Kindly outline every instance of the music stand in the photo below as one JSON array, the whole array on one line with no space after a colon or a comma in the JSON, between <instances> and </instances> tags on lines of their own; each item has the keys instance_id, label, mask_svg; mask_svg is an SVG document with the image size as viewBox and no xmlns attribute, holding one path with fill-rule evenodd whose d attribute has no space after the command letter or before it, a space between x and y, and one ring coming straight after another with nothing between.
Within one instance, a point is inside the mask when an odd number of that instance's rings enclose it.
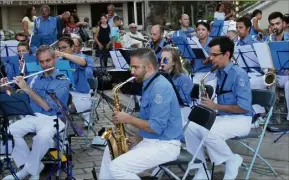
<instances>
[{"instance_id":1,"label":"music stand","mask_svg":"<svg viewBox=\"0 0 289 180\"><path fill-rule=\"evenodd\" d=\"M234 57L238 65L246 71L247 71L247 73L251 71L251 69L255 69L256 71L261 72L261 69L256 52L251 45L245 45L243 46L235 46Z\"/></svg>"},{"instance_id":2,"label":"music stand","mask_svg":"<svg viewBox=\"0 0 289 180\"><path fill-rule=\"evenodd\" d=\"M129 68L129 64L126 62L129 62L130 61L128 56L127 58L127 55L126 56L127 59L128 57L128 60L125 59L119 50L112 50L114 51L110 51L110 54L113 61L113 63L116 69L123 69L128 70Z\"/></svg>"},{"instance_id":3,"label":"music stand","mask_svg":"<svg viewBox=\"0 0 289 180\"><path fill-rule=\"evenodd\" d=\"M0 94L0 112L2 123L3 123L2 128L4 130L5 138L4 142L6 143L5 154L4 163L0 162L0 169L3 173L5 164L6 164L6 168L4 169L9 169L10 172L13 177L18 180L19 178L17 177L14 169L8 154L8 137L9 135L8 130L9 122L8 117L14 115L34 115L34 113L30 106L28 94L12 94L11 96L4 94Z\"/></svg>"},{"instance_id":4,"label":"music stand","mask_svg":"<svg viewBox=\"0 0 289 180\"><path fill-rule=\"evenodd\" d=\"M191 61L196 58L196 57L188 41L185 37L179 36L173 36L172 40L175 45L177 46L181 53L181 55L182 57L187 59Z\"/></svg>"}]
</instances>

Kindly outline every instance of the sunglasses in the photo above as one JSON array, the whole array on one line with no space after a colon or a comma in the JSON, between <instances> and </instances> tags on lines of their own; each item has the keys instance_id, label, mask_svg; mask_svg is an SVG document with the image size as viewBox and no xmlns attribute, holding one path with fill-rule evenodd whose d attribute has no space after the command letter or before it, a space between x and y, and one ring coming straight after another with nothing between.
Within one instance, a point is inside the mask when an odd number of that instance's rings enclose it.
<instances>
[{"instance_id":1,"label":"sunglasses","mask_svg":"<svg viewBox=\"0 0 289 180\"><path fill-rule=\"evenodd\" d=\"M166 57L165 57L160 60L162 60L164 64L168 64L169 59Z\"/></svg>"}]
</instances>

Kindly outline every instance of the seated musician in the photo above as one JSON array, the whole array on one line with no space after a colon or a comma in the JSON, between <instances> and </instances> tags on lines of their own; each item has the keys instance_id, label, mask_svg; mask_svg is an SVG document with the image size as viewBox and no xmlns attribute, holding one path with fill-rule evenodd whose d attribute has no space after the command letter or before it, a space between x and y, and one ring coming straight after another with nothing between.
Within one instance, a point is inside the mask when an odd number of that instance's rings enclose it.
<instances>
[{"instance_id":1,"label":"seated musician","mask_svg":"<svg viewBox=\"0 0 289 180\"><path fill-rule=\"evenodd\" d=\"M77 37L72 37L74 38L70 38L73 40L74 44L73 52L77 55L79 55L79 56L84 58L87 62L87 67L85 69L86 74L87 78L91 78L93 77L94 65L94 60L92 56L87 56L89 55L84 54L81 52L82 46L83 45L82 42L81 38Z\"/></svg>"},{"instance_id":2,"label":"seated musician","mask_svg":"<svg viewBox=\"0 0 289 180\"><path fill-rule=\"evenodd\" d=\"M139 39L144 39L143 35L141 34L143 33L138 32L137 29L137 24L133 23L132 22L129 26L129 31L131 31L127 33L123 36L123 40L122 44L124 48L139 48L143 47L143 42L132 38L132 37L141 38Z\"/></svg>"},{"instance_id":3,"label":"seated musician","mask_svg":"<svg viewBox=\"0 0 289 180\"><path fill-rule=\"evenodd\" d=\"M56 69L51 70L35 76L28 79L27 84L22 76L18 76L14 78L14 82L25 92L29 95L31 107L35 114L35 116L28 115L10 125L10 132L13 137L15 144L12 154L13 159L18 168L24 165L24 166L16 175L21 180L30 175L32 179L39 179L40 173L44 167L43 163L41 163L41 160L53 143L52 139L56 132L55 124L54 120L58 111L58 107L53 101L48 94L50 92L54 92L63 104L67 104L68 99L70 82L67 77ZM41 46L36 53L37 58L42 69L45 70L55 66L56 62L56 57L52 48L48 46ZM33 139L32 149L31 152L23 137L30 132L37 132ZM64 122L59 121L60 130L64 128ZM12 175L8 175L3 179L14 179ZM7 82L7 78L1 79L1 84Z\"/></svg>"},{"instance_id":4,"label":"seated musician","mask_svg":"<svg viewBox=\"0 0 289 180\"><path fill-rule=\"evenodd\" d=\"M252 107L251 105L252 97L249 79L247 73L238 66L233 64L230 60L234 51L234 44L228 37L216 37L209 43L210 51L210 60L212 61L213 65L219 67L216 74L217 78L217 86L216 91L218 104L215 103L207 97L201 97L201 105L212 109L218 111L218 115L207 138L204 143L204 145L198 153L197 158L205 162L205 155L204 148L206 148L211 161L218 165L226 162L226 169L224 179L236 179L238 174L238 170L242 163L243 159L238 154L234 154L226 143L226 140L239 136L245 136L250 132L252 116ZM194 154L202 138L207 134L207 129L203 128L203 127L191 122L185 132L185 137L188 151L193 154ZM207 178L204 168L200 168L197 173L194 179L198 179L202 180Z\"/></svg>"},{"instance_id":5,"label":"seated musician","mask_svg":"<svg viewBox=\"0 0 289 180\"><path fill-rule=\"evenodd\" d=\"M191 110L190 106L192 102L191 100L191 96L190 95L193 88L193 83L191 79L187 74L186 70L182 67L181 61L179 53L177 49L167 46L163 48L161 56L160 69L160 71L162 71L169 74L181 98L181 99L185 106L181 106L181 110L183 118L183 127L186 123L187 118L189 114Z\"/></svg>"},{"instance_id":6,"label":"seated musician","mask_svg":"<svg viewBox=\"0 0 289 180\"><path fill-rule=\"evenodd\" d=\"M289 32L285 32L284 29L284 17L282 13L280 12L273 12L269 15L268 19L270 26L272 29L272 33L273 33L268 40L271 41L289 41ZM281 88L284 88L286 101L287 105L287 111L289 108L289 78L288 73L286 73L281 70L282 71L277 72L277 86ZM289 119L289 112L288 110L287 119L288 121Z\"/></svg>"},{"instance_id":7,"label":"seated musician","mask_svg":"<svg viewBox=\"0 0 289 180\"><path fill-rule=\"evenodd\" d=\"M182 14L179 20L180 26L181 24L181 29L174 32L173 35L174 36L180 36L187 37L189 38L193 36L192 33L194 32L194 28L190 27L189 28L190 23L190 19L188 15L186 14Z\"/></svg>"},{"instance_id":8,"label":"seated musician","mask_svg":"<svg viewBox=\"0 0 289 180\"><path fill-rule=\"evenodd\" d=\"M160 25L153 25L151 29L151 41L149 43L150 47L155 53L157 57L158 61L158 63L160 63L161 53L162 48L166 46L168 44L164 38L164 30L162 26Z\"/></svg>"},{"instance_id":9,"label":"seated musician","mask_svg":"<svg viewBox=\"0 0 289 180\"><path fill-rule=\"evenodd\" d=\"M108 147L106 147L104 153L100 170L99 179L140 179L137 174L166 162L172 161L179 157L182 134L182 119L178 101L172 86L165 78L157 73L157 58L152 50L145 48L140 48L131 52L131 70L132 76L136 77L136 82L143 82L143 92L141 102L140 117L138 118L132 116L124 112L114 112L113 121L114 124L124 123L132 125L139 129L139 135L144 139L127 152L113 160L111 160Z\"/></svg>"},{"instance_id":10,"label":"seated musician","mask_svg":"<svg viewBox=\"0 0 289 180\"><path fill-rule=\"evenodd\" d=\"M73 75L75 87L75 91L69 91L72 96L73 106L73 110L75 108L77 112L83 112L90 109L91 107L91 97L89 91L90 91L90 87L88 83L87 78L85 71L85 70L87 66L87 61L83 58L74 54L73 53L74 44L72 39L65 37L64 38L60 38L58 42L58 47L59 51L55 51L55 52L58 57L62 57L61 60L68 60L72 69L74 70ZM87 112L82 114L83 117L85 121L84 122L84 126L88 127L89 117L90 112Z\"/></svg>"},{"instance_id":11,"label":"seated musician","mask_svg":"<svg viewBox=\"0 0 289 180\"><path fill-rule=\"evenodd\" d=\"M193 81L198 84L201 82L200 81L205 74L211 70L212 66L213 65L209 62L208 58L204 60L205 59L198 59L198 58L194 60L193 65L193 73L194 71L193 77ZM196 24L197 30L197 36L199 40L200 43L205 51L209 54L209 50L208 45L212 38L210 36L209 38L210 30L210 26L207 22L201 21L200 21ZM206 79L205 84L212 86L214 89L216 85L215 75L212 72Z\"/></svg>"}]
</instances>

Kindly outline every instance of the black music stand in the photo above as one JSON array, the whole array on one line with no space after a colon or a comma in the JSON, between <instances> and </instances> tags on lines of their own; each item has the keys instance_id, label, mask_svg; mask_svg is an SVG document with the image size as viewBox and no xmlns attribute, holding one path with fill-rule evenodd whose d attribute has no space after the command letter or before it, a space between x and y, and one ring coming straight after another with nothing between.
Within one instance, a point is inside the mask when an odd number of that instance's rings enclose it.
<instances>
[{"instance_id":1,"label":"black music stand","mask_svg":"<svg viewBox=\"0 0 289 180\"><path fill-rule=\"evenodd\" d=\"M189 59L191 61L197 58L196 57L196 56L193 51L189 43L185 37L179 36L173 36L172 40L175 45L177 46L180 51L181 54L183 58Z\"/></svg>"},{"instance_id":2,"label":"black music stand","mask_svg":"<svg viewBox=\"0 0 289 180\"><path fill-rule=\"evenodd\" d=\"M34 113L30 106L29 99L29 97L25 94L12 94L11 96L4 94L0 94L0 112L2 123L2 127L3 133L5 137L5 141L4 141L6 145L4 163L0 162L0 167L1 173L5 170L2 168L8 169L13 177L17 180L19 179L16 175L16 174L11 161L8 154L8 137L9 135L8 130L9 122L8 117L14 115L34 115ZM6 168L4 167L5 165L6 163Z\"/></svg>"},{"instance_id":3,"label":"black music stand","mask_svg":"<svg viewBox=\"0 0 289 180\"><path fill-rule=\"evenodd\" d=\"M251 71L251 69L255 69L256 71L261 72L261 69L256 52L251 45L249 49L249 45L246 46L237 46L238 50L237 48L234 53L234 57L236 61L237 64L246 71L247 71L247 73Z\"/></svg>"},{"instance_id":4,"label":"black music stand","mask_svg":"<svg viewBox=\"0 0 289 180\"><path fill-rule=\"evenodd\" d=\"M116 68L117 69L122 69L127 70L129 69L130 57L130 50L119 49L115 49L115 50L109 52L113 52L111 53L111 57L113 61L114 65Z\"/></svg>"}]
</instances>

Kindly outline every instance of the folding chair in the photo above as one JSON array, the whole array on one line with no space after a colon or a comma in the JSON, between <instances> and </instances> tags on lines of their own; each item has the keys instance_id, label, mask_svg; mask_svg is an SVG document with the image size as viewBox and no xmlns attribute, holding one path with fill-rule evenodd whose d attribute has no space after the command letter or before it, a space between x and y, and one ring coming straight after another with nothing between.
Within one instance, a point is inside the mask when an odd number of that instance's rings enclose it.
<instances>
[{"instance_id":1,"label":"folding chair","mask_svg":"<svg viewBox=\"0 0 289 180\"><path fill-rule=\"evenodd\" d=\"M184 128L184 132L190 122L193 122L207 129L208 130L207 134L203 137L197 149L195 154L193 156L184 149L182 147L179 157L174 161L170 161L172 162L165 163L159 166L160 170L164 172L165 174L170 175L175 179L180 180L181 178L180 178L171 171L168 167L171 166L176 165L180 167L183 171L182 165L188 165L188 167L185 172L184 176L182 177L183 180L187 178L191 169L200 168L202 165L207 173L207 169L204 163L200 160L196 158L203 144L207 137L210 132L211 127L212 127L216 117L216 114L214 110L201 106L194 106L188 118L189 120L185 126ZM213 163L212 172L214 168L214 164ZM208 177L208 173L206 178L211 179ZM213 173L212 173L212 177L211 178L213 177ZM161 177L160 175L159 180Z\"/></svg>"},{"instance_id":2,"label":"folding chair","mask_svg":"<svg viewBox=\"0 0 289 180\"><path fill-rule=\"evenodd\" d=\"M265 117L264 118L264 126L262 130L258 132L256 131L252 131L246 136L233 138L233 140L236 140L251 151L254 155L249 167L247 165L243 164L248 171L246 175L245 179L248 180L254 164L257 157L259 157L269 168L270 172L273 172L275 176L278 176L276 172L270 164L258 153L262 143L263 138L265 134L268 123L272 115L273 107L275 103L275 94L273 91L269 90L261 90L257 89L259 90L252 90L252 104L259 104L259 105L269 109L269 110ZM256 149L253 148L246 144L243 140L247 139L251 139L249 138L255 138L259 139ZM268 169L267 171L263 169L259 169L259 171L268 172Z\"/></svg>"}]
</instances>

